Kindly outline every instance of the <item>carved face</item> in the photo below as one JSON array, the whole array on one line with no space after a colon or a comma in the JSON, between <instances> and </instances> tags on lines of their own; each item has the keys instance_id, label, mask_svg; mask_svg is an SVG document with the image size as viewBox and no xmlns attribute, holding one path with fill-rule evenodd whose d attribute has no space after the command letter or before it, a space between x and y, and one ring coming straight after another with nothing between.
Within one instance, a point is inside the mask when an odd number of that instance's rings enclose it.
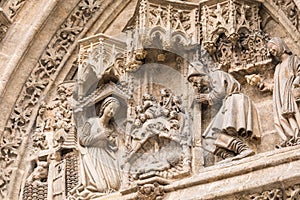
<instances>
[{"instance_id":1,"label":"carved face","mask_svg":"<svg viewBox=\"0 0 300 200\"><path fill-rule=\"evenodd\" d=\"M194 77L190 77L190 81L192 82L194 87L198 87L198 88L207 86L209 85L209 81L208 76L192 76Z\"/></svg>"},{"instance_id":2,"label":"carved face","mask_svg":"<svg viewBox=\"0 0 300 200\"><path fill-rule=\"evenodd\" d=\"M267 47L271 55L278 58L281 56L282 52L281 48L277 45L273 43L269 42L267 45Z\"/></svg>"},{"instance_id":3,"label":"carved face","mask_svg":"<svg viewBox=\"0 0 300 200\"><path fill-rule=\"evenodd\" d=\"M110 118L114 117L114 116L116 112L119 107L119 103L118 105L116 102L112 102L108 104L105 108L103 112L103 116Z\"/></svg>"},{"instance_id":4,"label":"carved face","mask_svg":"<svg viewBox=\"0 0 300 200\"><path fill-rule=\"evenodd\" d=\"M39 110L39 114L41 115L45 113L45 108L43 107L42 106Z\"/></svg>"}]
</instances>

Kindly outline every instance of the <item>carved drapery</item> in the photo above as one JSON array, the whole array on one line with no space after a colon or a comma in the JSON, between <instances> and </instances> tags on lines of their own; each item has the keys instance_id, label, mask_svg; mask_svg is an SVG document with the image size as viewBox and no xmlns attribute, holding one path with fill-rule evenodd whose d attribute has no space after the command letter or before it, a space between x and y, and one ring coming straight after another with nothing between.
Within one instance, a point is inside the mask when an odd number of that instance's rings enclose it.
<instances>
[{"instance_id":1,"label":"carved drapery","mask_svg":"<svg viewBox=\"0 0 300 200\"><path fill-rule=\"evenodd\" d=\"M9 178L11 171L7 172L7 170L11 170L13 162L16 159L18 150L21 144L21 138L25 138L28 130L28 126L30 122L30 117L32 114L42 95L50 81L54 79L57 69L62 61L64 56L70 47L76 40L78 38L84 27L92 17L95 12L98 11L101 5L101 1L92 1L82 0L72 12L61 26L61 28L56 33L41 56L38 63L27 80L23 88L20 96L16 103L13 111L7 124L6 132L1 139L1 148L3 149L1 157L1 167L5 172L3 175L8 174L8 176L1 177L3 183L0 189L3 196L4 196L9 182Z\"/></svg>"},{"instance_id":2,"label":"carved drapery","mask_svg":"<svg viewBox=\"0 0 300 200\"><path fill-rule=\"evenodd\" d=\"M21 138L26 132L26 128L29 128L30 116L34 111L34 107L38 105L41 95L49 84L49 80L54 78L56 71L68 49L82 31L82 26L75 26L78 20L84 24L90 19L92 14L101 6L95 1L83 1L79 6L79 12L69 17L61 29L53 39L39 61L39 63L26 84L21 97L17 103L3 139L1 146L3 157L2 163L4 167L10 167L13 160L16 158L18 149L21 143ZM122 54L124 50L125 43L114 40L115 44L103 43L103 35L95 39L95 43L89 44L86 49L82 48L86 55L80 54L83 58L79 58L80 65L88 67L86 68L78 69L84 71L89 68L95 73L97 78L101 77L104 71L108 69L108 80L116 77L117 81L127 72L133 71L143 64L147 54L146 50L140 49L139 45L130 47L131 41L127 41L127 48L132 50L130 55L126 53ZM167 39L165 43L161 43L164 51L175 45L181 39L184 45L193 44L192 40L197 41L198 35L190 30L194 25L191 21L191 17L197 22L197 12L192 4L193 12L184 11L168 6L163 5L159 6L142 0L140 13L151 13L147 16L139 15L139 26L144 19L149 19L148 24L151 31L150 38L142 35L144 44L151 46L156 40L156 36L166 39L170 32L164 31L167 27L175 30L169 40ZM266 35L254 31L247 38L237 42L234 32L222 41L214 41L217 46L217 52L216 56L217 60L221 65L226 66L228 59L228 54L229 51L231 60L237 57L231 51L236 42L242 45L241 49L246 51L246 58L239 54L240 58L231 69L235 70L237 66L244 66L248 64L258 63L262 61L266 61L267 54L263 46L266 39ZM77 183L78 177L74 171L77 165L74 155L69 163L67 158L66 168L72 176L67 177L67 187L69 192ZM37 151L48 149L44 136L37 133L33 136L34 147L38 147ZM239 18L242 29L249 25L254 30L254 24L250 25L245 21L241 22L243 19L242 14L246 15L248 7L244 5L239 4ZM154 191L159 191L154 198L163 196L163 192L155 187L146 185L140 190L139 195L143 196L145 192ZM132 91L120 82L117 87L125 93L132 95ZM3 171L3 175L5 182L1 186L5 186L8 182L11 171ZM84 98L85 93L78 93L82 96L81 103L85 103L91 96ZM157 57L157 61L164 61L166 56L160 53ZM99 55L103 56L95 63L92 63L96 60L88 59ZM215 25L219 26L225 20L217 19ZM89 79L83 76L79 78L79 82L84 82ZM220 5L214 13L223 12ZM258 16L250 14L250 22ZM58 137L58 143L68 139ZM33 186L27 183L24 191ZM70 109L63 106L62 111ZM159 172L164 177L170 176ZM67 133L70 129L63 127ZM70 141L76 141L76 138L71 138ZM105 66L102 68L97 68L97 66ZM54 130L58 132L59 126ZM132 77L127 76L127 81ZM256 11L255 5L252 11ZM95 92L101 93L101 89ZM230 26L225 28L231 30ZM179 68L180 68L180 61L178 61ZM111 90L118 90L115 87ZM148 12L143 12L149 8ZM272 195L272 192L266 195ZM74 161L75 165L71 166Z\"/></svg>"}]
</instances>

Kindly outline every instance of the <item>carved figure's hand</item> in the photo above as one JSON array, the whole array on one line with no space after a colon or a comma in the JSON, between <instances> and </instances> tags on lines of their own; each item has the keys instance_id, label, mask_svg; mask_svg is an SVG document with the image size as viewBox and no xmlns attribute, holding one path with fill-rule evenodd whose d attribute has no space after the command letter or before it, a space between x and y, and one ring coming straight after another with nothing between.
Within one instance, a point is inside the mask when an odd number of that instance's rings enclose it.
<instances>
[{"instance_id":1,"label":"carved figure's hand","mask_svg":"<svg viewBox=\"0 0 300 200\"><path fill-rule=\"evenodd\" d=\"M296 77L293 82L293 86L296 88L300 87L300 76L296 76Z\"/></svg>"},{"instance_id":2,"label":"carved figure's hand","mask_svg":"<svg viewBox=\"0 0 300 200\"><path fill-rule=\"evenodd\" d=\"M196 102L197 101L200 103L208 104L209 102L209 94L198 94L196 98Z\"/></svg>"},{"instance_id":3,"label":"carved figure's hand","mask_svg":"<svg viewBox=\"0 0 300 200\"><path fill-rule=\"evenodd\" d=\"M274 88L273 84L267 83L262 82L262 83L259 84L258 87L261 92L272 92L273 90L273 86Z\"/></svg>"}]
</instances>

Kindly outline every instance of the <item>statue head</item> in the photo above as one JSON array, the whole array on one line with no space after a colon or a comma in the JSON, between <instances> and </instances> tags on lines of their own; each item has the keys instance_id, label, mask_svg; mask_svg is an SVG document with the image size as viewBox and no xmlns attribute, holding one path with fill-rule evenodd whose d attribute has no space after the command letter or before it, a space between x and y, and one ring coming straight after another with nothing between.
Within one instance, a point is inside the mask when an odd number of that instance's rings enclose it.
<instances>
[{"instance_id":1,"label":"statue head","mask_svg":"<svg viewBox=\"0 0 300 200\"><path fill-rule=\"evenodd\" d=\"M120 104L119 100L113 97L107 97L102 103L100 107L99 113L99 117L103 116L104 115L111 118L115 115L115 113L119 107L120 105Z\"/></svg>"},{"instance_id":2,"label":"statue head","mask_svg":"<svg viewBox=\"0 0 300 200\"><path fill-rule=\"evenodd\" d=\"M291 55L292 53L291 51L286 44L281 38L277 37L273 37L268 43L267 45L268 49L272 56L279 58L285 53Z\"/></svg>"},{"instance_id":3,"label":"statue head","mask_svg":"<svg viewBox=\"0 0 300 200\"><path fill-rule=\"evenodd\" d=\"M206 67L200 62L193 62L195 63L191 63L190 68L191 68L190 72L188 76L188 81L194 84L192 85L198 87L209 85L208 84L208 71Z\"/></svg>"}]
</instances>

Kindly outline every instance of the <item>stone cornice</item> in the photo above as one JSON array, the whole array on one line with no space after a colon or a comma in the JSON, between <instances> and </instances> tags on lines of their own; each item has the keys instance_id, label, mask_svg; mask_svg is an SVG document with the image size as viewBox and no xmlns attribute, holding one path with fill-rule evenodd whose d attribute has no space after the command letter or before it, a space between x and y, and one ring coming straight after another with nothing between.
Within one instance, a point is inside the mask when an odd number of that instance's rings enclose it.
<instances>
[{"instance_id":1,"label":"stone cornice","mask_svg":"<svg viewBox=\"0 0 300 200\"><path fill-rule=\"evenodd\" d=\"M299 185L300 170L300 153L297 147L287 147L289 148L279 149L259 154L242 160L224 164L217 164L217 165L201 169L197 175L171 183L162 187L164 194L164 199L177 199L178 196L181 199L221 199L225 200L234 199L250 199L250 196L256 195L256 196L265 191L280 188L280 190L284 190L294 185L296 181ZM103 198L98 198L98 200L105 199L112 199L116 198L122 200L131 199L135 199L137 188L132 188L119 192L121 193L114 193Z\"/></svg>"}]
</instances>

